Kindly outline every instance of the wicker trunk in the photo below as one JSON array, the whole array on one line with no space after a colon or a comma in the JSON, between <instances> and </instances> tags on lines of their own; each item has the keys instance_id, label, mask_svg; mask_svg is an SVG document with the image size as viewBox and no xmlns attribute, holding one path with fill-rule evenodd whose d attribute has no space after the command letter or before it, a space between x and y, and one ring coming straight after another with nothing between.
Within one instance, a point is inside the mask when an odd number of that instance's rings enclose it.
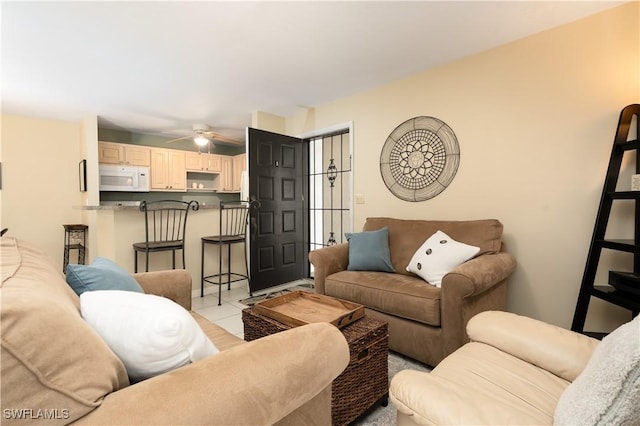
<instances>
[{"instance_id":1,"label":"wicker trunk","mask_svg":"<svg viewBox=\"0 0 640 426\"><path fill-rule=\"evenodd\" d=\"M388 327L386 322L366 316L341 329L348 343L350 351L350 361L343 373L332 382L332 424L338 426L349 424L379 401L385 406L388 401ZM289 329L290 327L272 319L256 313L253 308L243 309L242 316L244 327L244 340L249 341Z\"/></svg>"}]
</instances>

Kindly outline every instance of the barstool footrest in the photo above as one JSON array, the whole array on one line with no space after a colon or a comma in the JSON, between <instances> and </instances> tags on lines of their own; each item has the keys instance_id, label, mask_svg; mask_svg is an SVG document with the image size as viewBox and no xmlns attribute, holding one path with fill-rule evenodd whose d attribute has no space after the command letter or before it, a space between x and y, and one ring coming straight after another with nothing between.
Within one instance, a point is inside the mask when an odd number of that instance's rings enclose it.
<instances>
[{"instance_id":1,"label":"barstool footrest","mask_svg":"<svg viewBox=\"0 0 640 426\"><path fill-rule=\"evenodd\" d=\"M203 281L212 284L218 285L231 283L249 279L249 277L245 275L235 273L222 273L210 275L202 277ZM234 278L230 280L226 280L221 282L217 281L212 281L213 278L224 277L228 277L229 275Z\"/></svg>"}]
</instances>

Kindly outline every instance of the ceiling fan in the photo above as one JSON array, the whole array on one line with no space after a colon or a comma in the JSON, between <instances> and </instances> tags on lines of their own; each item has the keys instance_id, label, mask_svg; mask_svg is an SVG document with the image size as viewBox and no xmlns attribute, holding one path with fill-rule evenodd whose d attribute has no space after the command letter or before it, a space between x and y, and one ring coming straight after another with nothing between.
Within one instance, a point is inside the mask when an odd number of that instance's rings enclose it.
<instances>
[{"instance_id":1,"label":"ceiling fan","mask_svg":"<svg viewBox=\"0 0 640 426\"><path fill-rule=\"evenodd\" d=\"M245 142L232 138L228 137L216 132L212 131L210 126L203 124L194 124L192 127L193 133L192 135L181 137L167 141L166 143L171 143L187 139L192 139L199 146L205 146L211 142L218 141L229 144L239 145L243 145Z\"/></svg>"}]
</instances>

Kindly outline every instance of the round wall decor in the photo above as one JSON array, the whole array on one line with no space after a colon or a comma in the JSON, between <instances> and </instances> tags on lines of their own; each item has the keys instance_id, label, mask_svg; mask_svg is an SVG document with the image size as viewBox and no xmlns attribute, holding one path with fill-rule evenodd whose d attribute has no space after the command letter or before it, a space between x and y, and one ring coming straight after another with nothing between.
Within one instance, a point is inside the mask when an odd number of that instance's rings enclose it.
<instances>
[{"instance_id":1,"label":"round wall decor","mask_svg":"<svg viewBox=\"0 0 640 426\"><path fill-rule=\"evenodd\" d=\"M444 190L452 181L458 169L460 153L457 139L451 128L444 122L434 117L420 116L410 119L397 126L388 137L382 149L380 160L380 171L384 182L388 189L397 197L403 200L412 202L423 201L434 197Z\"/></svg>"}]
</instances>

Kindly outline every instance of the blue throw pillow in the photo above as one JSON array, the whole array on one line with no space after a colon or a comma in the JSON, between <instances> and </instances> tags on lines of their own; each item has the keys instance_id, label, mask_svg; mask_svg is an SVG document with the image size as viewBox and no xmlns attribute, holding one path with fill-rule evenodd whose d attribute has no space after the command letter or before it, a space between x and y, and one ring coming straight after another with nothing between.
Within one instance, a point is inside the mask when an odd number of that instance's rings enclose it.
<instances>
[{"instance_id":1,"label":"blue throw pillow","mask_svg":"<svg viewBox=\"0 0 640 426\"><path fill-rule=\"evenodd\" d=\"M66 281L79 296L85 291L104 290L123 290L144 293L144 291L138 283L129 273L107 258L97 257L91 265L84 265L70 264L67 266Z\"/></svg>"},{"instance_id":2,"label":"blue throw pillow","mask_svg":"<svg viewBox=\"0 0 640 426\"><path fill-rule=\"evenodd\" d=\"M388 239L388 227L384 227L379 230L373 231L366 231L358 233L345 233L345 236L349 243L349 260L347 269L351 271L371 271L396 272L391 262Z\"/></svg>"}]
</instances>

